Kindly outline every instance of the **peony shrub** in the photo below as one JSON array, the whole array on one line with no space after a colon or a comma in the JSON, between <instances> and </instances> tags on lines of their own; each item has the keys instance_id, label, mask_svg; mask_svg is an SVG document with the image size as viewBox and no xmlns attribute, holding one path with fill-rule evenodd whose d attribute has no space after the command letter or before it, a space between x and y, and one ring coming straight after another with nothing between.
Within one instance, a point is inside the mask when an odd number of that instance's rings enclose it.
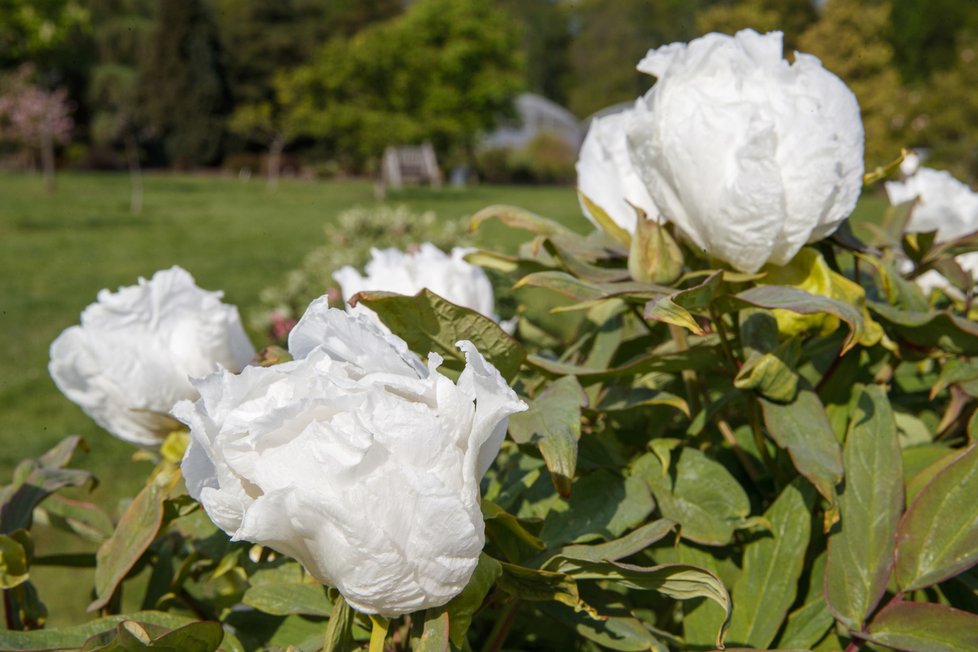
<instances>
[{"instance_id":1,"label":"peony shrub","mask_svg":"<svg viewBox=\"0 0 978 652\"><path fill-rule=\"evenodd\" d=\"M863 176L861 130L852 95L811 56L782 59L780 35L746 32L657 48L639 66L660 80L631 110L594 121L578 164L581 207L598 228L586 235L515 207L493 206L471 217L472 230L493 219L528 235L518 252L473 251L467 259L509 279L520 309L511 335L484 310L447 295L461 267L428 260L420 290L390 272L346 298L372 316L330 308L328 296L312 300L288 337L288 349L265 348L246 368L133 365L192 377L170 414L182 423L153 450L159 464L111 531L85 526L108 518L45 500L51 492L90 482L89 474L69 467L77 437L23 466L0 495L0 538L8 629L0 633L1 649L371 650L700 650L723 649L961 651L978 649L978 444L978 310L960 259L978 250L967 198L925 183L927 169L905 164L906 183L887 187L894 205L879 224L847 224L857 197L897 170L903 159ZM76 627L44 628L44 609L31 583L32 565L94 564L93 621ZM158 314L123 304L111 338L177 361L185 350L140 339L184 313L177 303ZM82 561L36 549L29 530L35 517L99 541L98 552ZM117 359L85 357L86 378L110 378ZM925 294L916 282L933 270L950 282ZM138 594L139 611L123 610L122 592ZM229 314L212 295L206 312Z\"/></svg>"}]
</instances>

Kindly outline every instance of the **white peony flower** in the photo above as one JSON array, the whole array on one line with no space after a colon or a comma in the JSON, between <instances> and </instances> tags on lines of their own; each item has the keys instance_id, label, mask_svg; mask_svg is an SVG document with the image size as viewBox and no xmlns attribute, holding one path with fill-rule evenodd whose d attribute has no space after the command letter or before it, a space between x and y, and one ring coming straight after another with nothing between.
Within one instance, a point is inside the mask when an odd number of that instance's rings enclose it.
<instances>
[{"instance_id":1,"label":"white peony flower","mask_svg":"<svg viewBox=\"0 0 978 652\"><path fill-rule=\"evenodd\" d=\"M213 521L235 539L259 543L298 559L317 580L337 588L351 605L361 611L390 617L444 604L464 588L476 566L484 541L484 525L480 509L479 482L497 453L506 431L508 416L527 407L469 341L458 342L468 361L456 384L437 371L441 358L432 352L426 367L399 337L383 332L368 318L329 308L325 298L312 303L290 336L289 348L296 360L272 367L249 367L240 376L221 371L195 382L202 398L179 403L172 413L191 427L191 442L182 464L189 493L199 500Z\"/></svg>"},{"instance_id":2,"label":"white peony flower","mask_svg":"<svg viewBox=\"0 0 978 652\"><path fill-rule=\"evenodd\" d=\"M222 293L205 291L196 286L191 274L178 267L156 272L151 280L139 279L138 285L120 288L118 292L100 291L97 301L82 312L80 325L67 328L51 345L49 371L56 385L70 399L76 403L100 426L117 437L138 445L151 446L159 444L175 424L168 414L177 401L198 396L189 378L206 375L220 368L238 372L254 357L255 352L244 331L236 308L221 302Z\"/></svg>"},{"instance_id":3,"label":"white peony flower","mask_svg":"<svg viewBox=\"0 0 978 652\"><path fill-rule=\"evenodd\" d=\"M464 257L471 249L455 247L449 256L431 243L423 243L417 252L403 252L395 248L371 249L371 259L366 265L365 276L352 267L346 266L335 272L332 277L339 283L344 302L360 291L381 291L412 295L426 288L453 303L469 308L498 321L494 311L494 296L490 282L482 269L465 261ZM347 307L352 313L368 315L387 331L374 312L363 306Z\"/></svg>"},{"instance_id":4,"label":"white peony flower","mask_svg":"<svg viewBox=\"0 0 978 652\"><path fill-rule=\"evenodd\" d=\"M626 127L634 112L633 108L621 112L593 119L583 143L576 166L579 192L605 211L616 224L630 233L635 233L637 219L636 208L641 209L651 219L659 219L659 213L642 180L632 165L627 146ZM582 209L586 217L598 226L597 222L582 201Z\"/></svg>"},{"instance_id":5,"label":"white peony flower","mask_svg":"<svg viewBox=\"0 0 978 652\"><path fill-rule=\"evenodd\" d=\"M906 177L913 175L921 166L921 159L919 154L912 150L907 150L899 166L900 172Z\"/></svg>"},{"instance_id":6,"label":"white peony flower","mask_svg":"<svg viewBox=\"0 0 978 652\"><path fill-rule=\"evenodd\" d=\"M941 243L956 239L978 231L978 193L973 192L967 185L955 178L948 172L922 167L902 182L886 182L885 188L890 204L895 205L917 200L905 230L912 233L936 231L936 242ZM948 281L937 270L929 270L915 280L926 294L936 288L951 289ZM978 277L978 251L956 256L956 262L974 278ZM908 264L903 266L903 271L908 271L912 267Z\"/></svg>"},{"instance_id":7,"label":"white peony flower","mask_svg":"<svg viewBox=\"0 0 978 652\"><path fill-rule=\"evenodd\" d=\"M640 100L626 128L630 157L660 212L700 248L744 272L754 272L767 263L787 264L804 244L829 236L853 210L862 187L864 134L856 98L839 78L825 70L814 56L797 53L793 65L782 59L782 35L778 31L763 35L747 29L732 37L713 33L685 44L675 43L650 51L637 68L658 78L656 85Z\"/></svg>"}]
</instances>

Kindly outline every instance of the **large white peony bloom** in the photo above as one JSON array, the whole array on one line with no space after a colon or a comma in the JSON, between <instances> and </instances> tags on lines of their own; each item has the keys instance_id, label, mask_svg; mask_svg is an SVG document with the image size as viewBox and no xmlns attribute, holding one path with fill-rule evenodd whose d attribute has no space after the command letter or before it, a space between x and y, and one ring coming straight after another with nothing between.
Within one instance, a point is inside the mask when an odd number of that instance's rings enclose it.
<instances>
[{"instance_id":1,"label":"large white peony bloom","mask_svg":"<svg viewBox=\"0 0 978 652\"><path fill-rule=\"evenodd\" d=\"M371 249L371 259L365 266L365 276L351 266L345 266L333 274L334 279L339 283L344 302L360 291L381 291L412 295L425 288L455 304L472 309L493 319L497 319L494 310L494 296L490 282L482 269L465 261L464 257L471 249L455 247L449 256L431 243L423 243L417 252L403 252L395 248ZM380 323L373 311L358 305L351 312L368 315Z\"/></svg>"},{"instance_id":2,"label":"large white peony bloom","mask_svg":"<svg viewBox=\"0 0 978 652\"><path fill-rule=\"evenodd\" d=\"M625 126L631 160L660 212L700 248L744 272L754 272L766 263L787 264L804 244L830 235L853 210L862 187L864 134L856 98L839 78L825 70L814 56L797 53L793 65L782 59L782 35L778 31L763 35L746 29L732 37L713 33L687 43L675 43L650 51L637 68L658 78L657 83L640 101Z\"/></svg>"},{"instance_id":3,"label":"large white peony bloom","mask_svg":"<svg viewBox=\"0 0 978 652\"><path fill-rule=\"evenodd\" d=\"M576 166L579 192L607 213L616 224L630 233L635 233L637 218L636 208L641 209L651 219L659 219L658 210L633 165L628 151L625 128L633 113L633 108L621 112L593 119L583 143ZM582 200L582 209L586 217L598 226L597 222Z\"/></svg>"},{"instance_id":4,"label":"large white peony bloom","mask_svg":"<svg viewBox=\"0 0 978 652\"><path fill-rule=\"evenodd\" d=\"M189 378L206 375L220 368L238 372L254 357L255 352L244 331L236 308L221 302L222 293L205 291L196 286L191 274L178 267L156 272L151 280L139 279L138 285L120 288L118 292L100 291L97 302L83 310L80 325L67 328L51 345L49 371L57 387L103 428L121 439L143 446L159 445L175 423L168 415L177 401L198 396Z\"/></svg>"},{"instance_id":5,"label":"large white peony bloom","mask_svg":"<svg viewBox=\"0 0 978 652\"><path fill-rule=\"evenodd\" d=\"M191 427L191 441L182 465L189 493L199 500L213 521L235 539L263 544L299 560L317 580L337 588L355 609L390 617L444 604L464 588L477 564L484 541L484 525L480 509L479 482L496 455L506 430L509 415L527 408L470 342L458 342L468 361L456 384L437 371L441 358L430 353L427 368L400 338L379 330L371 319L328 308L325 299L315 300L290 335L289 348L296 360L272 367L250 367L238 376L222 371L195 382L202 397L195 403L181 401L172 413Z\"/></svg>"},{"instance_id":6,"label":"large white peony bloom","mask_svg":"<svg viewBox=\"0 0 978 652\"><path fill-rule=\"evenodd\" d=\"M967 185L952 176L949 172L921 167L902 182L886 182L885 187L888 198L893 206L918 199L905 229L909 232L937 232L936 241L940 243L950 241L978 231L978 193L973 192ZM926 293L935 288L950 288L948 281L937 270L929 270L915 280ZM956 262L973 277L978 277L978 251L956 256Z\"/></svg>"}]
</instances>

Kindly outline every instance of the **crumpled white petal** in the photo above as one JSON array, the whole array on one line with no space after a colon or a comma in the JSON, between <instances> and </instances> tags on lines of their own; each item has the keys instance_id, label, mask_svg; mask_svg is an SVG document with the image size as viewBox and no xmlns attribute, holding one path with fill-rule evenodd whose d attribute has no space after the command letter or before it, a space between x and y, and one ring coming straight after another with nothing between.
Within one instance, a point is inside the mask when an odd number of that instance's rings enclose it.
<instances>
[{"instance_id":1,"label":"crumpled white petal","mask_svg":"<svg viewBox=\"0 0 978 652\"><path fill-rule=\"evenodd\" d=\"M395 248L381 249L371 248L371 259L366 265L364 275L352 267L346 266L334 272L333 277L339 284L344 301L348 302L352 296L361 291L382 291L408 295L413 295L425 288L455 304L469 308L498 321L495 311L494 296L490 281L482 269L467 262L463 257L473 250L456 246L448 255L430 243L423 243L416 252L404 252ZM383 330L388 331L374 312L364 306L358 305L354 307L347 306L347 311L372 317Z\"/></svg>"},{"instance_id":2,"label":"crumpled white petal","mask_svg":"<svg viewBox=\"0 0 978 652\"><path fill-rule=\"evenodd\" d=\"M321 299L312 304L290 336L291 362L264 368L252 367L237 375L220 371L196 382L201 399L179 403L172 413L191 428L191 442L182 465L189 493L199 500L213 521L235 539L256 542L298 559L315 578L338 589L352 606L362 611L391 617L445 604L465 587L477 564L485 540L478 485L498 451L510 414L527 408L470 342L458 342L468 361L456 384L437 371L442 359L431 353L427 367L398 337L380 330L367 318L331 309Z\"/></svg>"},{"instance_id":3,"label":"crumpled white petal","mask_svg":"<svg viewBox=\"0 0 978 652\"><path fill-rule=\"evenodd\" d=\"M633 167L628 151L626 139L626 126L634 113L634 108L621 112L593 119L583 143L576 166L579 193L604 210L616 224L632 234L635 230L637 219L636 208L642 210L649 219L659 220L659 212L640 177ZM586 217L598 226L596 221L582 200L581 207Z\"/></svg>"},{"instance_id":4,"label":"crumpled white petal","mask_svg":"<svg viewBox=\"0 0 978 652\"><path fill-rule=\"evenodd\" d=\"M687 44L675 43L650 51L637 68L658 77L657 83L638 103L625 128L631 162L661 213L702 250L744 272L754 272L766 263L786 264L804 244L828 236L852 212L861 190L863 167L863 130L856 98L843 82L823 68L817 58L799 52L793 65L782 58L782 36L778 31L764 35L746 29L732 37L712 33Z\"/></svg>"},{"instance_id":5,"label":"crumpled white petal","mask_svg":"<svg viewBox=\"0 0 978 652\"><path fill-rule=\"evenodd\" d=\"M884 185L890 204L896 205L916 200L905 230L911 233L936 231L936 242L941 243L957 239L978 231L978 194L946 171L920 167L902 182L892 181ZM935 270L929 270L914 280L926 294L937 288L942 288L955 295L959 294L944 276ZM955 261L974 278L978 278L978 251L956 256Z\"/></svg>"},{"instance_id":6,"label":"crumpled white petal","mask_svg":"<svg viewBox=\"0 0 978 652\"><path fill-rule=\"evenodd\" d=\"M236 308L221 302L222 292L206 292L196 286L191 274L178 267L156 272L151 280L139 279L138 285L120 288L118 292L100 291L97 302L83 310L80 325L67 328L51 345L49 371L57 387L103 428L119 438L140 445L151 446L159 444L174 424L167 414L178 400L198 396L189 378L203 376L222 367L231 371L240 371L253 357L255 352L244 331Z\"/></svg>"}]
</instances>

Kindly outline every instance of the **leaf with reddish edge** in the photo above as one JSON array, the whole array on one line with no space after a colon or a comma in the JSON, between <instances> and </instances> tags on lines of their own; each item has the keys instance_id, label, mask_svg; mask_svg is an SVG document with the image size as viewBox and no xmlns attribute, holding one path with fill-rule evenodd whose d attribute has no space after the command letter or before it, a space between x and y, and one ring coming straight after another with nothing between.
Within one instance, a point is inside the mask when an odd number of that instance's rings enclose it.
<instances>
[{"instance_id":1,"label":"leaf with reddish edge","mask_svg":"<svg viewBox=\"0 0 978 652\"><path fill-rule=\"evenodd\" d=\"M903 652L973 652L978 649L978 615L938 604L911 602L894 602L879 612L870 624L867 631L856 636Z\"/></svg>"},{"instance_id":2,"label":"leaf with reddish edge","mask_svg":"<svg viewBox=\"0 0 978 652\"><path fill-rule=\"evenodd\" d=\"M846 485L839 499L841 529L829 538L827 562L824 578L824 592L829 609L835 617L852 631L859 631L883 595L892 569L897 524L902 510L904 494L902 461L894 417L883 387L873 385L863 389L859 396L847 438L844 456Z\"/></svg>"},{"instance_id":3,"label":"leaf with reddish edge","mask_svg":"<svg viewBox=\"0 0 978 652\"><path fill-rule=\"evenodd\" d=\"M959 454L956 460L947 465L918 495L898 525L895 574L898 586L904 591L926 588L958 574L978 563L978 501L974 500L978 492L978 444L972 443Z\"/></svg>"},{"instance_id":4,"label":"leaf with reddish edge","mask_svg":"<svg viewBox=\"0 0 978 652\"><path fill-rule=\"evenodd\" d=\"M769 434L779 447L787 450L796 469L813 484L820 493L831 502L835 501L835 486L843 476L842 454L835 434L825 409L817 395L803 378L799 383L794 402L783 404L759 398L765 425Z\"/></svg>"}]
</instances>

